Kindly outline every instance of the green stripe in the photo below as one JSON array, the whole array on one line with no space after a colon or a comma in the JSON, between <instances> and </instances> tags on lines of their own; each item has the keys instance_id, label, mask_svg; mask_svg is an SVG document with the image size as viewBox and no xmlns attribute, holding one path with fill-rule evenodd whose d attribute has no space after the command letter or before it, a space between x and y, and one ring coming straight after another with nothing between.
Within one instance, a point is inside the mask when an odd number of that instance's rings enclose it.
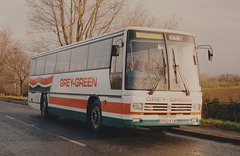
<instances>
[{"instance_id":1,"label":"green stripe","mask_svg":"<svg viewBox=\"0 0 240 156\"><path fill-rule=\"evenodd\" d=\"M122 119L107 117L103 116L103 121L102 119L103 125L107 126L118 127L124 127L123 122L123 120Z\"/></svg>"},{"instance_id":2,"label":"green stripe","mask_svg":"<svg viewBox=\"0 0 240 156\"><path fill-rule=\"evenodd\" d=\"M200 125L201 120L200 122L199 120L197 124L196 122L195 124L190 121L192 120L177 120L177 123L159 123L159 120L144 120L137 123L132 122L132 120L124 120L123 123L124 126L180 126L195 125Z\"/></svg>"},{"instance_id":3,"label":"green stripe","mask_svg":"<svg viewBox=\"0 0 240 156\"><path fill-rule=\"evenodd\" d=\"M49 114L53 114L58 116L67 117L65 118L70 118L86 122L86 113L85 113L74 111L67 110L53 107L48 107L48 110Z\"/></svg>"},{"instance_id":4,"label":"green stripe","mask_svg":"<svg viewBox=\"0 0 240 156\"><path fill-rule=\"evenodd\" d=\"M159 120L143 120L137 123L133 122L131 121L133 120L123 120L115 118L105 117L103 117L103 124L107 126L120 127L137 126L146 126L144 127L153 126L179 126L196 125L200 125L201 121L198 121L196 124L192 123L190 119L188 120L177 120L177 123L159 123Z\"/></svg>"},{"instance_id":5,"label":"green stripe","mask_svg":"<svg viewBox=\"0 0 240 156\"><path fill-rule=\"evenodd\" d=\"M47 87L43 87L38 85L35 87L33 87L29 86L30 93L31 92L49 92L51 87L52 86Z\"/></svg>"}]
</instances>

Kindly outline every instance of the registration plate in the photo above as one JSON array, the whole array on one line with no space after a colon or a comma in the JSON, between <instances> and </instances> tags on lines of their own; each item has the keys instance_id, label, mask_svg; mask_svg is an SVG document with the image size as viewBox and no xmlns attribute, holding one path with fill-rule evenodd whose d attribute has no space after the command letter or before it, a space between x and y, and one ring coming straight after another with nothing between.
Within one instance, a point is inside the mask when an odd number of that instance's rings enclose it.
<instances>
[{"instance_id":1,"label":"registration plate","mask_svg":"<svg viewBox=\"0 0 240 156\"><path fill-rule=\"evenodd\" d=\"M159 123L177 123L177 120L175 119L161 119L160 118Z\"/></svg>"},{"instance_id":2,"label":"registration plate","mask_svg":"<svg viewBox=\"0 0 240 156\"><path fill-rule=\"evenodd\" d=\"M164 116L159 116L160 120L159 118L159 123L177 123L177 120L175 115L168 115Z\"/></svg>"}]
</instances>

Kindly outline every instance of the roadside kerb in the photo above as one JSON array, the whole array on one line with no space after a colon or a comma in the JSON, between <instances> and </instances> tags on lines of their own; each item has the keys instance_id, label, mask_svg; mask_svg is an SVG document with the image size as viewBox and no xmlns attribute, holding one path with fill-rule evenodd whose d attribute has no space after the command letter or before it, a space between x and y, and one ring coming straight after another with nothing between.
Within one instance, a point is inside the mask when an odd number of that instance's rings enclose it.
<instances>
[{"instance_id":1,"label":"roadside kerb","mask_svg":"<svg viewBox=\"0 0 240 156\"><path fill-rule=\"evenodd\" d=\"M190 136L198 138L200 138L217 141L231 143L238 145L240 145L240 132L239 132L228 130L219 129L204 127L183 126L179 128L174 128L168 131L168 132L176 134Z\"/></svg>"}]
</instances>

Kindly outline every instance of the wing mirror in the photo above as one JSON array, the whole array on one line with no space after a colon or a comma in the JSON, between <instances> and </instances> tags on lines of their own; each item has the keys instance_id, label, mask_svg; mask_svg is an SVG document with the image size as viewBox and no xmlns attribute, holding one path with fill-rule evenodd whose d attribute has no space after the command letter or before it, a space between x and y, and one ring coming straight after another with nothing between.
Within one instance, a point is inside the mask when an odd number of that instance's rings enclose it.
<instances>
[{"instance_id":1,"label":"wing mirror","mask_svg":"<svg viewBox=\"0 0 240 156\"><path fill-rule=\"evenodd\" d=\"M112 45L112 56L119 56L119 49L120 49L119 45Z\"/></svg>"},{"instance_id":2,"label":"wing mirror","mask_svg":"<svg viewBox=\"0 0 240 156\"><path fill-rule=\"evenodd\" d=\"M214 50L210 49L208 51L208 57L209 61L212 61L213 57L213 51Z\"/></svg>"},{"instance_id":3,"label":"wing mirror","mask_svg":"<svg viewBox=\"0 0 240 156\"><path fill-rule=\"evenodd\" d=\"M211 46L209 45L199 45L198 44L197 49L208 49L208 57L209 61L212 61L213 57L213 50Z\"/></svg>"}]
</instances>

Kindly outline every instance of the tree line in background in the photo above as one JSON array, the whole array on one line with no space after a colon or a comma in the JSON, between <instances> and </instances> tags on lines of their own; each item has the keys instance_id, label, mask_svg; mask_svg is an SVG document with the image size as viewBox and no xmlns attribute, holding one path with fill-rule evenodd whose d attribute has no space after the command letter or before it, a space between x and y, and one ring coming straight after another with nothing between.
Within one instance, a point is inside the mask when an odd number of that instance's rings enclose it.
<instances>
[{"instance_id":1,"label":"tree line in background","mask_svg":"<svg viewBox=\"0 0 240 156\"><path fill-rule=\"evenodd\" d=\"M205 74L201 74L200 76L200 80L201 86L205 88L222 87L229 87L240 86L240 75L234 74L222 74L218 76L209 76Z\"/></svg>"}]
</instances>

